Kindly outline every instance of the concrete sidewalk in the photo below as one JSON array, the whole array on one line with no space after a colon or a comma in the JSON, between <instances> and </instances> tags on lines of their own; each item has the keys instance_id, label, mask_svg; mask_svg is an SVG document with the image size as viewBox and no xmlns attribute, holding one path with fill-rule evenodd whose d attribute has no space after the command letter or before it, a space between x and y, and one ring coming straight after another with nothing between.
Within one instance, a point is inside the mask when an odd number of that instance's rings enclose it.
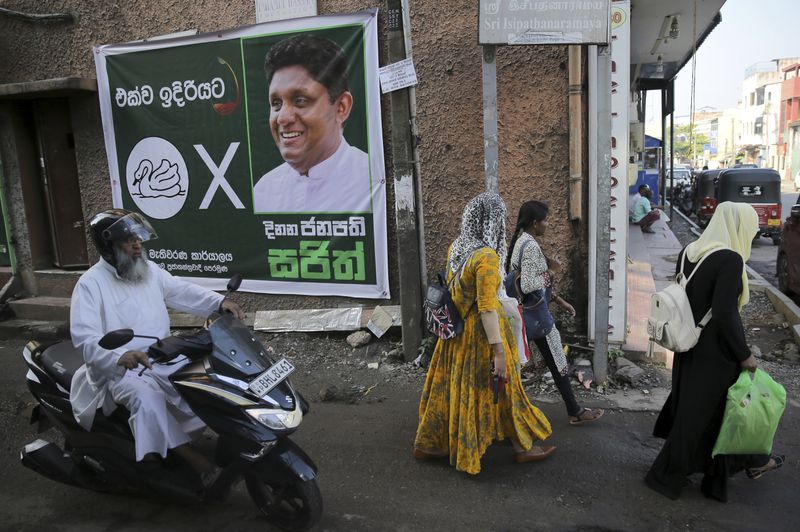
<instances>
[{"instance_id":1,"label":"concrete sidewalk","mask_svg":"<svg viewBox=\"0 0 800 532\"><path fill-rule=\"evenodd\" d=\"M650 298L653 293L664 288L674 280L677 258L682 246L666 223L666 219L664 217L653 224L654 234L643 234L637 225L628 224L628 244L627 339L622 348L631 360L636 360L663 363L671 369L672 352L650 342L646 330L646 326L650 308ZM794 339L800 345L800 307L750 267L746 265L751 289L765 292L777 311L783 314L791 328ZM683 216L676 210L674 216ZM693 221L687 219L690 224L694 225Z\"/></svg>"},{"instance_id":2,"label":"concrete sidewalk","mask_svg":"<svg viewBox=\"0 0 800 532\"><path fill-rule=\"evenodd\" d=\"M651 295L667 286L674 278L675 266L678 254L683 247L667 225L665 216L651 226L655 233L651 234L643 233L637 225L628 224L627 303L627 339L622 348L630 359L663 363L669 368L672 361L672 352L650 342L647 332L647 320L649 313Z\"/></svg>"}]
</instances>

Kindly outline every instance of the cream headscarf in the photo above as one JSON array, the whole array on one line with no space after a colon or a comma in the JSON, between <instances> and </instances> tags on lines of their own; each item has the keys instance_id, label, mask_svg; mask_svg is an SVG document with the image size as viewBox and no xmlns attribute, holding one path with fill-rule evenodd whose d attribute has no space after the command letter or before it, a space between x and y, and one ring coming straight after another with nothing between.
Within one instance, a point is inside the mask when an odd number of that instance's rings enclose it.
<instances>
[{"instance_id":1,"label":"cream headscarf","mask_svg":"<svg viewBox=\"0 0 800 532\"><path fill-rule=\"evenodd\" d=\"M745 203L723 202L718 205L712 218L700 237L686 247L685 253L688 260L694 263L698 262L705 254L715 248L724 247L737 252L745 263L750 258L752 242L759 228L757 213L751 205ZM749 290L746 269L742 273L742 292L739 297L739 310L749 301Z\"/></svg>"}]
</instances>

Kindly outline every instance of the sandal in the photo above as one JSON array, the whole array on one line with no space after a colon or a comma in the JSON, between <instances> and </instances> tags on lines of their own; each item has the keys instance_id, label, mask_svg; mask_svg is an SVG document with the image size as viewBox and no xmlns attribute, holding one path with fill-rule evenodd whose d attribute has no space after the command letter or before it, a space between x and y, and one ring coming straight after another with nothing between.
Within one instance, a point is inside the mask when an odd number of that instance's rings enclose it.
<instances>
[{"instance_id":1,"label":"sandal","mask_svg":"<svg viewBox=\"0 0 800 532\"><path fill-rule=\"evenodd\" d=\"M424 460L444 458L449 456L449 452L433 452L425 451L414 446L413 453L413 457L418 460Z\"/></svg>"},{"instance_id":2,"label":"sandal","mask_svg":"<svg viewBox=\"0 0 800 532\"><path fill-rule=\"evenodd\" d=\"M570 421L568 422L572 425L581 425L589 422L594 421L600 418L604 415L604 409L591 409L583 408L574 416L570 416Z\"/></svg>"},{"instance_id":3,"label":"sandal","mask_svg":"<svg viewBox=\"0 0 800 532\"><path fill-rule=\"evenodd\" d=\"M526 451L515 452L514 458L517 463L523 463L540 461L545 459L551 455L556 450L556 446L533 446Z\"/></svg>"},{"instance_id":4,"label":"sandal","mask_svg":"<svg viewBox=\"0 0 800 532\"><path fill-rule=\"evenodd\" d=\"M785 455L773 455L769 458L774 462L774 466L770 467L769 462L764 466L756 468L749 468L744 471L749 479L754 480L759 478L766 472L778 469L782 466L785 460Z\"/></svg>"}]
</instances>

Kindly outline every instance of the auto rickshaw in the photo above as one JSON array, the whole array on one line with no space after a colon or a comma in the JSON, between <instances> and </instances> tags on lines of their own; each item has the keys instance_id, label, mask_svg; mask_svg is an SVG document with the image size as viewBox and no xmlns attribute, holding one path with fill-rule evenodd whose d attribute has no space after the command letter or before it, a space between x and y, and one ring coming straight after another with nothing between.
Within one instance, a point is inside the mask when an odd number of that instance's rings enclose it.
<instances>
[{"instance_id":1,"label":"auto rickshaw","mask_svg":"<svg viewBox=\"0 0 800 532\"><path fill-rule=\"evenodd\" d=\"M780 175L776 170L764 168L734 168L724 170L719 173L716 194L718 203L727 201L747 203L753 206L758 215L759 223L759 235L770 237L776 246L780 243L782 225Z\"/></svg>"},{"instance_id":2,"label":"auto rickshaw","mask_svg":"<svg viewBox=\"0 0 800 532\"><path fill-rule=\"evenodd\" d=\"M714 170L705 170L699 173L695 178L694 211L701 227L705 227L715 211L717 203L716 191L717 187L717 178L721 170L716 169Z\"/></svg>"}]
</instances>

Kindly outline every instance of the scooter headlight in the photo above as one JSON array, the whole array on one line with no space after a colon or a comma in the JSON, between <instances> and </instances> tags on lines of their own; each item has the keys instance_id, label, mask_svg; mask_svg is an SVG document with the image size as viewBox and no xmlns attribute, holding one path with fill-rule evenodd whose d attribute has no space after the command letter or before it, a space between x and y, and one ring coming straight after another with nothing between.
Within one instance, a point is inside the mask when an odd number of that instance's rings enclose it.
<instances>
[{"instance_id":1,"label":"scooter headlight","mask_svg":"<svg viewBox=\"0 0 800 532\"><path fill-rule=\"evenodd\" d=\"M277 409L267 409L259 408L257 409L246 409L247 414L255 420L268 428L275 430L284 430L296 428L302 420L302 411L298 408L292 411L288 411Z\"/></svg>"}]
</instances>

